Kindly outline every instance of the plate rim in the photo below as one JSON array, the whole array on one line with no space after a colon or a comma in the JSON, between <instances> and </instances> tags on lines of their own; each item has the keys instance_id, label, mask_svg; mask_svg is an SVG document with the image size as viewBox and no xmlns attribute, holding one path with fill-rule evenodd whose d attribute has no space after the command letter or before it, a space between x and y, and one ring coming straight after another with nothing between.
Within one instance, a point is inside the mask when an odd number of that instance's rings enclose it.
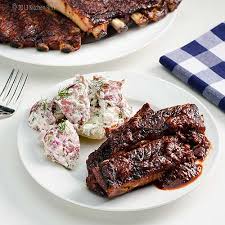
<instances>
[{"instance_id":1,"label":"plate rim","mask_svg":"<svg viewBox=\"0 0 225 225\"><path fill-rule=\"evenodd\" d=\"M20 59L16 56L15 58L13 54L12 53L10 57L7 53L3 53L6 51L0 51L0 56L6 59L22 63L26 63L30 65L44 66L55 67L73 67L97 65L103 63L105 63L124 58L141 50L148 46L154 41L160 37L165 33L167 32L174 22L176 20L179 9L178 9L167 15L168 19L168 23L166 27L165 27L151 39L140 46L136 46L135 48L131 48L124 53L121 53L115 56L113 56L106 58L101 59L96 61L90 62L85 63L84 61L80 63L75 63L76 61L75 60L65 64L59 64L52 62L55 60L51 60L51 63L49 63L49 60L45 62L45 60L41 61L37 60L34 62L29 61L31 60L26 60ZM12 47L5 45L6 47L11 48L13 48ZM82 48L77 51L82 51ZM3 45L4 47L4 44L0 44L0 46ZM159 21L155 23L159 23L161 21ZM165 17L161 20L166 19ZM27 49L22 49L25 50ZM45 54L47 53L42 53Z\"/></svg>"},{"instance_id":2,"label":"plate rim","mask_svg":"<svg viewBox=\"0 0 225 225\"><path fill-rule=\"evenodd\" d=\"M217 165L218 160L221 153L221 135L219 131L218 126L212 114L201 100L199 99L191 93L190 93L183 88L173 83L158 77L153 73L149 77L166 83L182 91L186 94L193 97L204 109L207 113L210 119L213 123L217 132L218 140L218 149L216 149L216 153L214 156L214 163L210 167L209 171L205 174L203 179L198 183L194 183L191 189L186 191L179 194L171 200L162 202L159 204L154 206L150 206L135 208L129 209L131 208L109 208L111 207L104 208L104 206L99 207L97 206L90 206L90 205L71 200L56 193L51 191L40 182L36 179L24 161L22 156L21 149L23 148L20 143L21 141L19 133L24 122L29 109L28 104L23 111L21 120L17 129L17 150L19 154L20 161L21 161L26 171L32 178L35 182L41 186L44 190L62 200L78 207L95 210L101 211L112 212L129 212L140 211L157 208L167 205L181 198L195 190L200 184L206 181L207 177L214 173L215 168ZM129 73L138 74L144 79L148 81L147 72L141 72L133 71L125 70L127 71L116 70L108 71L88 73L82 75L89 76L96 74L102 75L106 74L124 73L128 74ZM71 81L73 77L62 81L52 86L42 93L42 95L46 94L59 85ZM38 95L37 98L41 97L41 95Z\"/></svg>"}]
</instances>

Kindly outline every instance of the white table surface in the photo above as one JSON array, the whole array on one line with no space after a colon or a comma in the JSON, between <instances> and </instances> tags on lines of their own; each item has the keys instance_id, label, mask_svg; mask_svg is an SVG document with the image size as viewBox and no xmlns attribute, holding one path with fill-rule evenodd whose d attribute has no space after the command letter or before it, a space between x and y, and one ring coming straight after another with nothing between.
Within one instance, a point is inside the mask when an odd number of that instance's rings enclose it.
<instances>
[{"instance_id":1,"label":"white table surface","mask_svg":"<svg viewBox=\"0 0 225 225\"><path fill-rule=\"evenodd\" d=\"M129 70L142 71L147 73L151 76L157 76L174 83L193 93L196 96L205 104L215 117L221 137L221 147L224 148L225 144L225 114L208 102L202 97L187 87L168 73L159 65L158 60L161 55L169 51L177 48L200 35L221 22L225 21L225 0L184 0L179 10L177 18L172 27L162 36L146 48L135 53L125 58L111 62L94 66L62 68L46 67L41 67L23 64L0 58L0 86L3 85L12 67L19 68L30 73L30 78L25 93L23 104L16 115L9 119L0 121L0 138L1 142L0 173L0 222L7 225L54 225L73 225L77 224L81 225L88 224L95 225L118 224L129 225L138 224L142 225L147 224L173 225L192 224L222 224L225 216L224 212L225 192L225 148L217 164L216 172L205 180L199 188L181 199L169 205L157 209L128 213L119 213L101 212L78 207L57 198L40 187L29 175L24 168L18 156L16 139L18 124L22 115L23 108L27 104L31 103L34 97L39 95L39 92L71 76L76 73L85 73L112 70Z\"/></svg>"}]
</instances>

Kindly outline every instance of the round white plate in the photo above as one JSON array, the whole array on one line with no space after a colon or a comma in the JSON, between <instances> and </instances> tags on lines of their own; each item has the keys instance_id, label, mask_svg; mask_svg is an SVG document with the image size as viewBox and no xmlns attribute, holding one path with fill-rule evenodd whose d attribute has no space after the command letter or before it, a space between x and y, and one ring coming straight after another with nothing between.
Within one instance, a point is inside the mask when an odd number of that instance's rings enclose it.
<instances>
[{"instance_id":1,"label":"round white plate","mask_svg":"<svg viewBox=\"0 0 225 225\"><path fill-rule=\"evenodd\" d=\"M142 188L111 200L97 196L87 189L85 181L87 174L86 165L85 161L91 152L98 148L101 142L85 139L81 139L81 155L80 160L77 166L73 171L69 171L60 166L49 161L43 156L41 148L38 141L38 136L36 132L31 130L27 124L28 113L30 106L25 113L18 130L18 146L21 159L25 167L32 177L43 187L50 192L63 199L78 205L101 210L114 211L126 211L139 210L161 206L177 199L194 189L201 181L209 173L216 162L216 158L219 152L219 135L214 121L211 115L205 106L196 98L184 90L170 83L155 77L132 72L109 72L105 73L97 73L112 79L125 79L126 81L124 92L135 111L141 107L145 102L149 102L155 108L159 109L180 104L190 103L194 103L199 107L200 111L204 116L207 129L207 135L213 144L213 148L205 164L202 176L194 182L184 188L170 191L165 191L158 189L152 185ZM53 87L39 98L44 98L53 97L58 91L66 85L72 82L73 78ZM86 76L93 76L91 74Z\"/></svg>"},{"instance_id":2,"label":"round white plate","mask_svg":"<svg viewBox=\"0 0 225 225\"><path fill-rule=\"evenodd\" d=\"M77 66L95 64L104 62L108 61L125 56L142 48L146 46L153 40L165 31L174 20L177 13L177 9L175 12L171 13L164 18L160 21L142 28L138 28L130 29L128 32L116 35L107 39L95 42L90 44L82 45L80 50L76 52L68 54L64 54L59 51L51 51L46 53L40 52L33 48L29 49L18 49L12 48L8 46L0 44L0 55L17 61L34 64L52 66Z\"/></svg>"}]
</instances>

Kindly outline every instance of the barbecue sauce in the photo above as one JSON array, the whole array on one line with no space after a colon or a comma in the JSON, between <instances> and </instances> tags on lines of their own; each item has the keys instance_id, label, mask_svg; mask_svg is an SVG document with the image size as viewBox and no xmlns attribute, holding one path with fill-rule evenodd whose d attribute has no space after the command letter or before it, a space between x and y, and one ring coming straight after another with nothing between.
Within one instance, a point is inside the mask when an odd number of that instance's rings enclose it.
<instances>
[{"instance_id":1,"label":"barbecue sauce","mask_svg":"<svg viewBox=\"0 0 225 225\"><path fill-rule=\"evenodd\" d=\"M189 163L185 163L183 164L178 166L178 167L171 171L169 171L166 173L158 180L154 183L157 188L164 190L169 190L178 189L183 187L186 186L194 181L201 175L202 171L202 166L201 164Z\"/></svg>"}]
</instances>

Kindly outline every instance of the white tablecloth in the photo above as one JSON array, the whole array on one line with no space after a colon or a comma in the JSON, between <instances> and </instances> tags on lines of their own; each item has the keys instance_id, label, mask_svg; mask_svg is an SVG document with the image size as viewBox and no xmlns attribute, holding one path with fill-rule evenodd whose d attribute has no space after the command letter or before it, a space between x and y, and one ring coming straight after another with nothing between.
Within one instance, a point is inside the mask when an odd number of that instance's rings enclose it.
<instances>
[{"instance_id":1,"label":"white tablecloth","mask_svg":"<svg viewBox=\"0 0 225 225\"><path fill-rule=\"evenodd\" d=\"M225 1L221 0L183 0L183 4L180 8L176 21L165 34L143 50L139 51L134 54L119 60L94 66L62 68L42 67L27 65L0 58L0 86L3 85L12 67L16 67L29 72L30 77L22 104L17 114L13 117L9 119L0 121L0 138L1 142L0 173L0 220L2 224L11 225L73 225L77 224L82 225L86 224L95 225L118 224L129 225L138 224L142 225L146 224L163 225L202 224L206 225L217 224L222 224L224 219L225 185L225 148L218 163L215 173L204 181L200 187L183 198L169 205L156 209L139 212L125 213L121 213L99 212L78 207L59 199L41 188L28 174L24 168L19 158L17 150L17 128L21 118L23 109L25 105L31 103L33 98L39 95L39 92L71 76L76 73L85 73L110 70L131 70L147 72L151 76L157 76L172 82L191 92L205 104L215 117L221 136L221 145L223 149L225 145L225 114L220 111L202 97L187 87L168 73L159 65L158 60L161 55L179 47L190 41L214 26L225 20Z\"/></svg>"}]
</instances>

